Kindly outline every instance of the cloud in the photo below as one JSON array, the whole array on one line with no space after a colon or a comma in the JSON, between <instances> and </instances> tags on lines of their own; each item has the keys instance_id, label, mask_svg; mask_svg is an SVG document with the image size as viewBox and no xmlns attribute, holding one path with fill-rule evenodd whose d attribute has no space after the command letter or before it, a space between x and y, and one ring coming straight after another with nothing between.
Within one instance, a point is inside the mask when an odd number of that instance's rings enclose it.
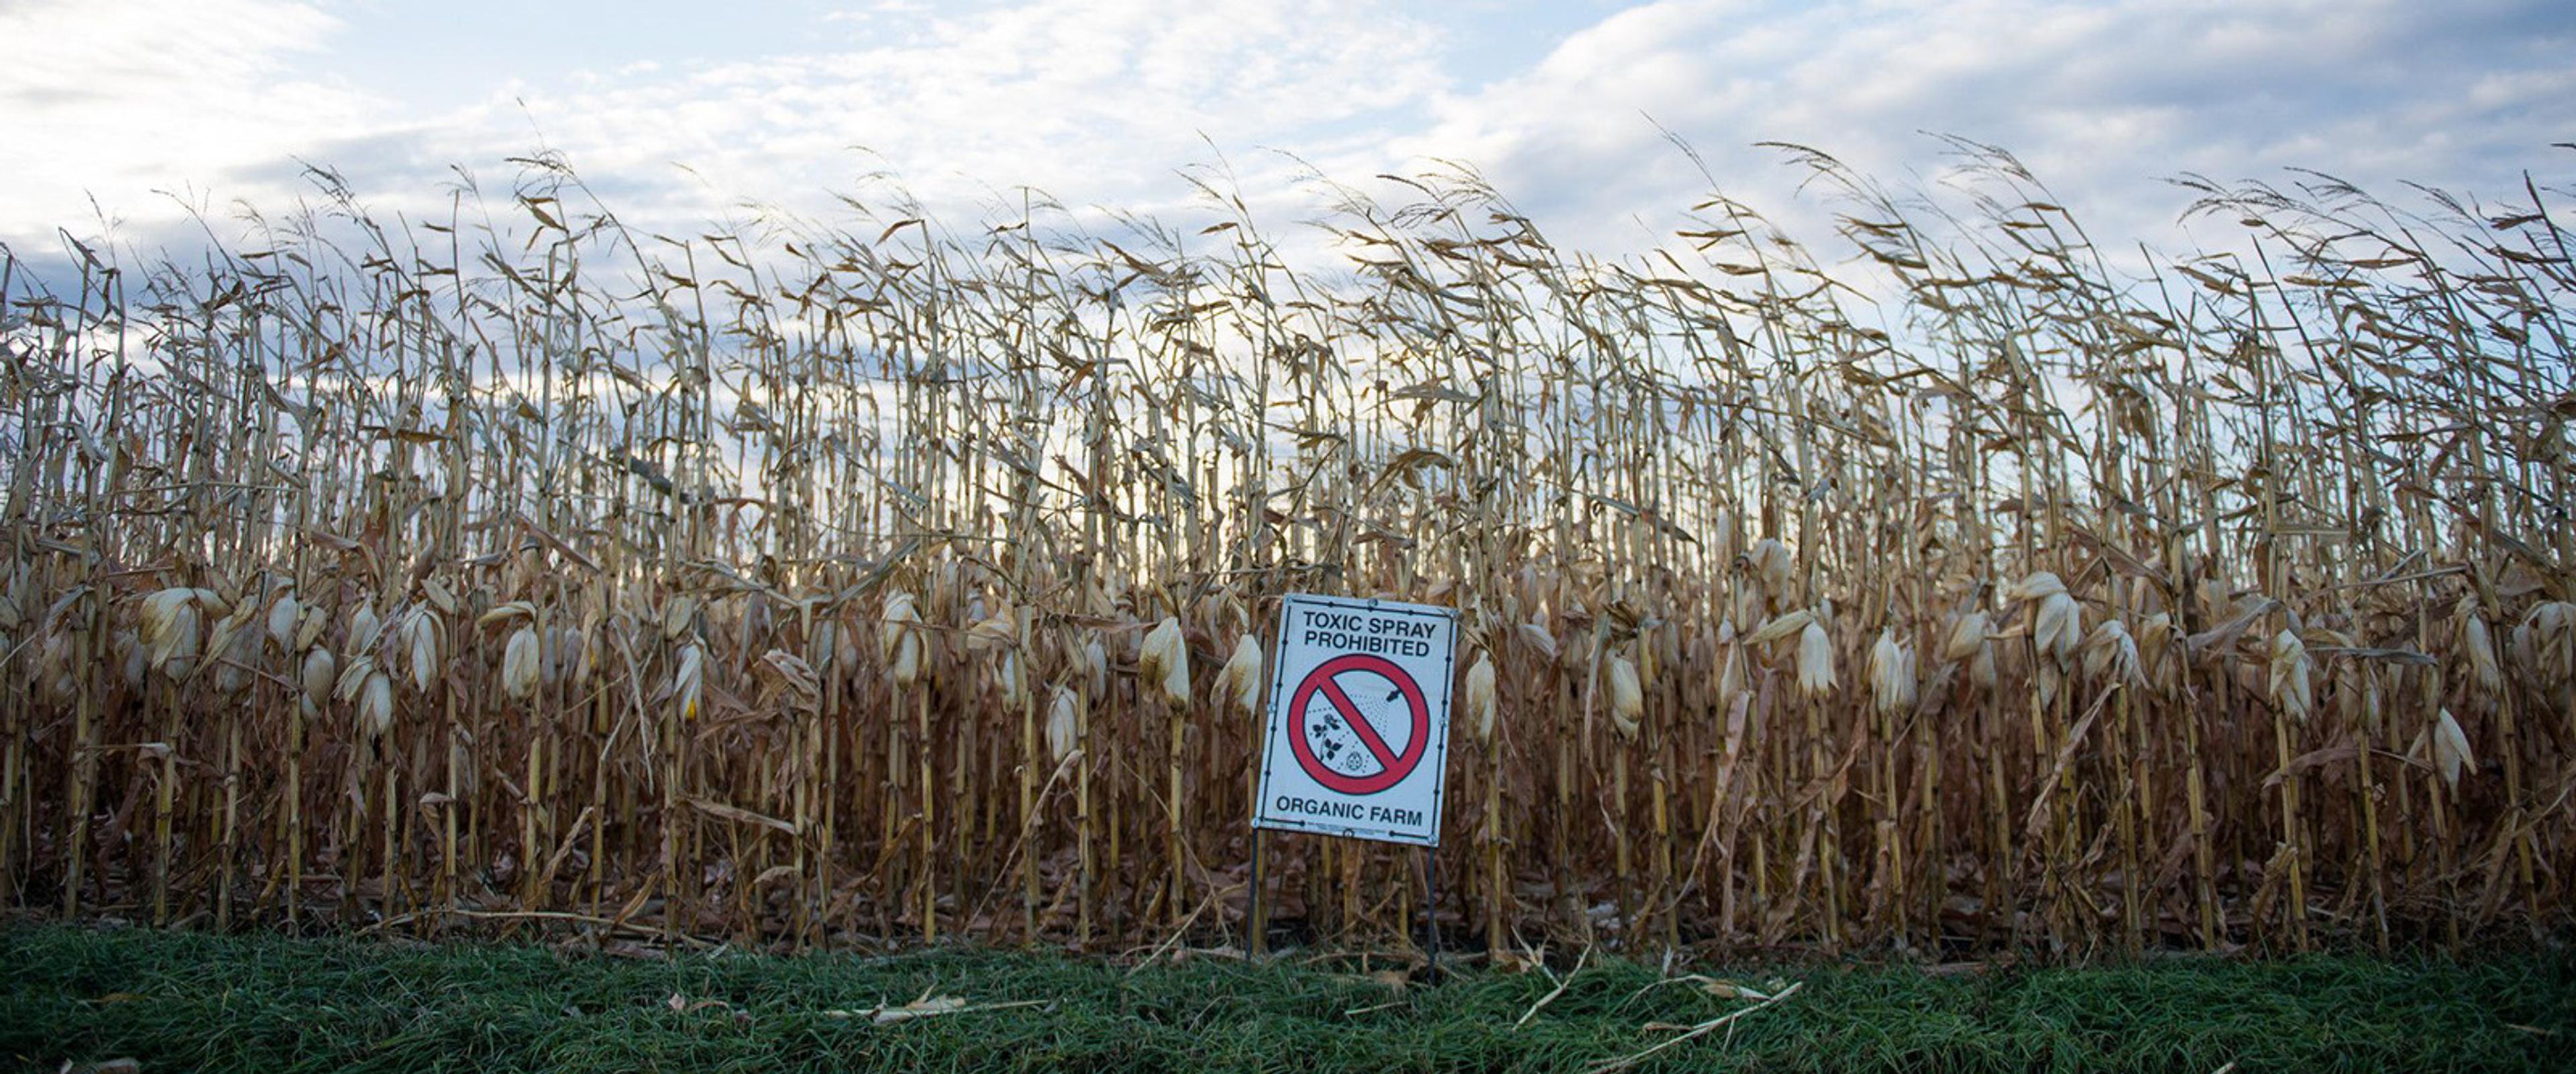
<instances>
[{"instance_id":1,"label":"cloud","mask_svg":"<svg viewBox=\"0 0 2576 1074\"><path fill-rule=\"evenodd\" d=\"M270 0L25 0L0 7L0 145L11 158L11 179L0 187L0 239L19 244L61 225L87 231L90 193L111 214L169 215L176 210L152 191L200 188L236 167L282 161L364 121L376 104L352 87L294 76L292 60L324 48L339 25L334 18L308 5Z\"/></svg>"},{"instance_id":2,"label":"cloud","mask_svg":"<svg viewBox=\"0 0 2576 1074\"><path fill-rule=\"evenodd\" d=\"M2182 172L2277 178L2288 165L2321 168L2387 191L2399 178L2509 193L2522 167L2554 165L2548 143L2576 136L2570 23L2545 3L2126 2L2081 6L2021 0L1857 0L1820 4L1669 0L1622 9L1555 39L1511 40L1513 12L1339 0L1233 0L1181 6L1137 0L1060 0L968 7L896 4L780 22L776 52L708 60L587 48L594 65L559 71L539 44L495 34L488 86L430 102L369 82L359 51L395 47L368 36L370 10L264 0L33 0L0 9L0 142L25 163L0 194L0 240L22 245L88 216L84 190L141 226L177 214L148 190L194 188L275 208L299 183L297 157L339 168L375 208L442 213L448 164L489 172L540 146L561 151L630 222L686 230L748 198L818 212L869 171L894 170L941 212L968 215L1022 183L1083 205L1166 213L1193 196L1173 171L1225 153L1265 221L1296 220L1314 207L1281 148L1347 181L1443 158L1472 162L1563 243L1614 254L1654 244L1708 184L1659 134L1658 123L1701 150L1721 185L1817 234L1819 211L1759 138L1812 143L1884 179L1942 178L1941 145L1917 132L1946 131L2013 149L2102 237L2167 236L2184 196L2155 180ZM1503 52L1538 58L1498 69Z\"/></svg>"},{"instance_id":3,"label":"cloud","mask_svg":"<svg viewBox=\"0 0 2576 1074\"><path fill-rule=\"evenodd\" d=\"M1941 146L1917 132L1952 133L2011 149L2104 235L2167 236L2184 198L2157 180L2183 172L2278 179L2287 166L2322 168L2385 191L2404 178L2491 192L2517 187L2519 168L2552 163L2547 146L2576 132L2576 71L2563 63L2575 32L2545 4L2141 2L2080 6L2011 0L1842 2L1808 6L1674 0L1624 11L1572 36L1530 71L1439 103L1433 125L1394 144L1412 154L1468 156L1540 216L1571 226L1585 242L1632 246L1639 237L1623 217L1684 206L1704 184L1643 116L1700 147L1731 194L1752 190L1782 201L1795 180L1750 142L1775 138L1822 147L1866 173L1897 180L1916 169L1937 180Z\"/></svg>"},{"instance_id":4,"label":"cloud","mask_svg":"<svg viewBox=\"0 0 2576 1074\"><path fill-rule=\"evenodd\" d=\"M12 75L0 92L45 103L8 133L10 142L73 147L85 129L135 130L139 135L38 163L40 176L0 204L0 241L34 246L59 223L85 234L85 188L125 219L128 239L179 213L148 190L190 184L272 209L294 195L304 159L346 174L371 209L443 213L448 163L484 173L506 170L502 159L542 148L558 151L597 187L616 187L621 217L681 233L747 199L821 211L864 174L891 170L941 211L972 215L1001 191L1032 185L1073 205L1163 211L1193 196L1174 170L1211 159L1210 140L1262 169L1243 186L1270 197L1284 193L1287 162L1249 150L1268 145L1316 153L1383 145L1386 131L1421 122L1425 103L1448 86L1436 29L1359 0L1226 0L1180 7L1143 0L1057 0L929 15L894 5L817 20L792 51L721 61L641 57L574 71L521 63L477 97L409 111L345 85L289 78L299 60L358 31L308 7L265 0L228 0L202 11L186 1L84 16L79 0L38 7L18 37L67 36L98 56L141 52L163 30L228 22L244 29L115 75L108 99L78 102L66 96L90 84L67 66Z\"/></svg>"},{"instance_id":5,"label":"cloud","mask_svg":"<svg viewBox=\"0 0 2576 1074\"><path fill-rule=\"evenodd\" d=\"M498 145L533 128L586 175L662 176L655 203L621 210L710 214L739 197L814 207L864 173L890 169L933 202L970 206L995 191L1026 184L1082 204L1149 210L1188 194L1173 170L1209 157L1207 138L1235 148L1264 143L1305 148L1384 139L1377 132L1446 87L1429 29L1347 0L1232 0L1178 8L1156 3L1052 1L910 22L859 47L606 76L524 89L518 103L486 102L474 141Z\"/></svg>"}]
</instances>

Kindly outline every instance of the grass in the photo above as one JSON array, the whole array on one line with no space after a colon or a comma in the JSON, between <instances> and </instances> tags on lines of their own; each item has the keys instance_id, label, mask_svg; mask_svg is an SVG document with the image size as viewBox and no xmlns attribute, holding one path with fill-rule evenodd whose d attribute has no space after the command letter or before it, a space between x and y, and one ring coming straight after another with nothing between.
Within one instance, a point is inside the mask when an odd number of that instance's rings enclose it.
<instances>
[{"instance_id":1,"label":"grass","mask_svg":"<svg viewBox=\"0 0 2576 1074\"><path fill-rule=\"evenodd\" d=\"M0 933L0 1063L33 1071L131 1056L147 1071L871 1070L1574 1071L1635 1053L1670 1036L1649 1023L1696 1024L1746 1006L1626 961L1593 962L1521 1027L1514 1024L1556 986L1546 974L1469 970L1440 985L1391 988L1345 967L1200 959L1135 967L1051 954L961 948L897 956L698 954L666 960L617 958L520 945L243 937L15 923ZM1767 970L1735 978L1758 987L1775 979L1803 983L1796 995L1639 1063L1634 1070L1865 1071L2107 1071L2562 1070L2576 1060L2576 965L2559 950L2528 949L2465 960L2317 955L2258 963L2196 957L2098 968L2042 968L1934 976L1917 967L1829 966ZM876 1023L867 1012L931 996L957 996L971 1007L1036 1001L1036 1005Z\"/></svg>"}]
</instances>

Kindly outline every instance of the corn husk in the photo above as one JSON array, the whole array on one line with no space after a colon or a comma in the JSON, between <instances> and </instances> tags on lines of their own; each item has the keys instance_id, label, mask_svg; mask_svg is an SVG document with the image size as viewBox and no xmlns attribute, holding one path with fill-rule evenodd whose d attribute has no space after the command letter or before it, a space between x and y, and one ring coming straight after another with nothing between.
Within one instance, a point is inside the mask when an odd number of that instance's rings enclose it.
<instances>
[{"instance_id":1,"label":"corn husk","mask_svg":"<svg viewBox=\"0 0 2576 1074\"><path fill-rule=\"evenodd\" d=\"M2034 647L2061 669L2069 666L2080 648L2083 634L2081 609L2062 588L2041 597L2033 619L2032 636Z\"/></svg>"},{"instance_id":2,"label":"corn husk","mask_svg":"<svg viewBox=\"0 0 2576 1074\"><path fill-rule=\"evenodd\" d=\"M703 698L704 672L704 649L698 642L691 641L680 648L668 691L669 696L679 707L682 720L695 719L699 714Z\"/></svg>"},{"instance_id":3,"label":"corn husk","mask_svg":"<svg viewBox=\"0 0 2576 1074\"><path fill-rule=\"evenodd\" d=\"M860 652L860 631L845 622L834 622L832 632L835 655L833 659L834 668L847 680L859 673L861 663Z\"/></svg>"},{"instance_id":4,"label":"corn husk","mask_svg":"<svg viewBox=\"0 0 2576 1074\"><path fill-rule=\"evenodd\" d=\"M1044 731L1050 758L1057 763L1063 762L1077 747L1079 698L1073 688L1058 686L1052 689Z\"/></svg>"},{"instance_id":5,"label":"corn husk","mask_svg":"<svg viewBox=\"0 0 2576 1074\"><path fill-rule=\"evenodd\" d=\"M382 630L382 621L370 604L361 602L353 609L345 653L355 655L371 651L379 640Z\"/></svg>"},{"instance_id":6,"label":"corn husk","mask_svg":"<svg viewBox=\"0 0 2576 1074\"><path fill-rule=\"evenodd\" d=\"M908 688L915 686L921 678L924 659L923 641L918 633L907 633L899 638L893 650L893 657L887 668L889 678L899 687Z\"/></svg>"},{"instance_id":7,"label":"corn husk","mask_svg":"<svg viewBox=\"0 0 2576 1074\"><path fill-rule=\"evenodd\" d=\"M1897 643L1893 629L1883 630L1872 650L1868 668L1874 704L1881 713L1894 713L1912 708L1916 700L1917 687L1914 656L1909 648Z\"/></svg>"},{"instance_id":8,"label":"corn husk","mask_svg":"<svg viewBox=\"0 0 2576 1074\"><path fill-rule=\"evenodd\" d=\"M1086 639L1080 653L1080 665L1087 697L1097 699L1105 696L1108 688L1109 661L1104 642L1096 635Z\"/></svg>"},{"instance_id":9,"label":"corn husk","mask_svg":"<svg viewBox=\"0 0 2576 1074\"><path fill-rule=\"evenodd\" d=\"M1966 664L1969 683L1979 689L1992 689L1997 683L1993 623L1991 616L1981 609L1969 608L1952 614L1949 621L1949 629L1943 641L1943 661L1951 665Z\"/></svg>"},{"instance_id":10,"label":"corn husk","mask_svg":"<svg viewBox=\"0 0 2576 1074\"><path fill-rule=\"evenodd\" d=\"M2562 690L2576 677L2576 602L2549 601L2534 605L2515 629L2516 658L2545 689Z\"/></svg>"},{"instance_id":11,"label":"corn husk","mask_svg":"<svg viewBox=\"0 0 2576 1074\"><path fill-rule=\"evenodd\" d=\"M584 632L580 628L568 625L559 625L551 629L551 637L544 654L544 681L549 686L560 686L569 681L576 685L586 685L588 674L587 660L589 648Z\"/></svg>"},{"instance_id":12,"label":"corn husk","mask_svg":"<svg viewBox=\"0 0 2576 1074\"><path fill-rule=\"evenodd\" d=\"M695 597L684 594L673 597L663 605L661 620L661 629L664 640L676 640L691 630L699 609L699 603Z\"/></svg>"},{"instance_id":13,"label":"corn husk","mask_svg":"<svg viewBox=\"0 0 2576 1074\"><path fill-rule=\"evenodd\" d=\"M917 683L921 673L924 655L919 626L921 621L913 594L898 590L888 593L881 607L878 639L880 660L886 665L889 676L898 687L908 688Z\"/></svg>"},{"instance_id":14,"label":"corn husk","mask_svg":"<svg viewBox=\"0 0 2576 1074\"><path fill-rule=\"evenodd\" d=\"M994 678L1003 705L1006 709L1016 711L1022 709L1031 698L1027 686L1025 674L1017 652L1005 651L994 667Z\"/></svg>"},{"instance_id":15,"label":"corn husk","mask_svg":"<svg viewBox=\"0 0 2576 1074\"><path fill-rule=\"evenodd\" d=\"M2464 730L2448 709L2440 709L2432 733L2432 747L2441 773L2446 785L2456 790L2465 771L2474 767L2474 756Z\"/></svg>"},{"instance_id":16,"label":"corn husk","mask_svg":"<svg viewBox=\"0 0 2576 1074\"><path fill-rule=\"evenodd\" d=\"M367 678L378 673L377 663L371 654L352 657L340 670L333 688L333 697L340 702L353 702L363 689Z\"/></svg>"},{"instance_id":17,"label":"corn husk","mask_svg":"<svg viewBox=\"0 0 2576 1074\"><path fill-rule=\"evenodd\" d=\"M1794 595L1795 573L1795 556L1789 547L1779 539L1766 537L1755 542L1747 553L1755 577L1766 594L1776 600L1785 600Z\"/></svg>"},{"instance_id":18,"label":"corn husk","mask_svg":"<svg viewBox=\"0 0 2576 1074\"><path fill-rule=\"evenodd\" d=\"M2470 679L2481 697L2494 698L2503 693L2503 678L2491 631L2483 616L2475 608L2464 608L2462 616L2462 647L2470 669Z\"/></svg>"},{"instance_id":19,"label":"corn husk","mask_svg":"<svg viewBox=\"0 0 2576 1074\"><path fill-rule=\"evenodd\" d=\"M2006 600L2014 602L2042 601L2051 596L2067 594L2067 590L2061 578L2052 571L2036 571L2006 588L2004 595Z\"/></svg>"},{"instance_id":20,"label":"corn husk","mask_svg":"<svg viewBox=\"0 0 2576 1074\"><path fill-rule=\"evenodd\" d=\"M262 634L263 628L254 622L256 609L244 605L233 613L213 620L204 633L202 651L209 659L218 662L234 653L245 634L254 641Z\"/></svg>"},{"instance_id":21,"label":"corn husk","mask_svg":"<svg viewBox=\"0 0 2576 1074\"><path fill-rule=\"evenodd\" d=\"M1247 633L1240 637L1233 653L1221 672L1220 692L1246 714L1257 713L1263 682L1263 651L1255 635Z\"/></svg>"},{"instance_id":22,"label":"corn husk","mask_svg":"<svg viewBox=\"0 0 2576 1074\"><path fill-rule=\"evenodd\" d=\"M1768 646L1799 636L1809 627L1817 625L1817 614L1811 609L1800 609L1773 618L1759 627L1746 639L1748 644L1756 646Z\"/></svg>"},{"instance_id":23,"label":"corn husk","mask_svg":"<svg viewBox=\"0 0 2576 1074\"><path fill-rule=\"evenodd\" d=\"M317 708L327 703L338 674L336 660L329 649L317 647L308 651L301 664L299 673L302 696Z\"/></svg>"},{"instance_id":24,"label":"corn husk","mask_svg":"<svg viewBox=\"0 0 2576 1074\"><path fill-rule=\"evenodd\" d=\"M1015 646L1019 637L1018 618L1006 605L991 615L977 620L970 625L966 632L967 648L974 650L1006 649Z\"/></svg>"},{"instance_id":25,"label":"corn husk","mask_svg":"<svg viewBox=\"0 0 2576 1074\"><path fill-rule=\"evenodd\" d=\"M365 739L370 741L380 738L392 729L394 712L392 686L389 677L380 672L372 672L365 676L356 692L358 696L355 712L356 725Z\"/></svg>"},{"instance_id":26,"label":"corn husk","mask_svg":"<svg viewBox=\"0 0 2576 1074\"><path fill-rule=\"evenodd\" d=\"M1182 654L1166 664L1162 664L1162 676L1157 684L1162 690L1162 700L1169 706L1187 706L1190 701L1190 660L1187 649L1182 649Z\"/></svg>"},{"instance_id":27,"label":"corn husk","mask_svg":"<svg viewBox=\"0 0 2576 1074\"><path fill-rule=\"evenodd\" d=\"M435 577L421 579L420 587L425 604L445 617L455 617L462 606L459 599L446 583Z\"/></svg>"},{"instance_id":28,"label":"corn husk","mask_svg":"<svg viewBox=\"0 0 2576 1074\"><path fill-rule=\"evenodd\" d=\"M2119 619L2105 619L2085 640L2080 651L2081 661L2086 676L2097 681L2136 685L2143 681L2137 642Z\"/></svg>"},{"instance_id":29,"label":"corn husk","mask_svg":"<svg viewBox=\"0 0 2576 1074\"><path fill-rule=\"evenodd\" d=\"M1608 659L1607 672L1611 704L1610 711L1614 725L1622 738L1634 741L1640 732L1643 704L1642 686L1636 666L1624 656L1614 654Z\"/></svg>"},{"instance_id":30,"label":"corn husk","mask_svg":"<svg viewBox=\"0 0 2576 1074\"><path fill-rule=\"evenodd\" d=\"M916 598L908 591L896 590L888 593L883 600L879 616L878 649L880 662L891 662L895 657L897 645L902 638L915 632L920 620Z\"/></svg>"},{"instance_id":31,"label":"corn husk","mask_svg":"<svg viewBox=\"0 0 2576 1074\"><path fill-rule=\"evenodd\" d=\"M1821 624L1809 621L1800 633L1796 661L1796 670L1799 689L1812 698L1831 692L1837 685L1834 656L1829 637Z\"/></svg>"},{"instance_id":32,"label":"corn husk","mask_svg":"<svg viewBox=\"0 0 2576 1074\"><path fill-rule=\"evenodd\" d=\"M525 703L534 697L543 675L540 640L532 626L521 626L510 634L505 646L501 662L501 677L505 692L512 699Z\"/></svg>"},{"instance_id":33,"label":"corn husk","mask_svg":"<svg viewBox=\"0 0 2576 1074\"><path fill-rule=\"evenodd\" d=\"M268 640L282 652L296 652L299 631L304 619L303 608L291 591L278 597L268 609L265 625Z\"/></svg>"},{"instance_id":34,"label":"corn husk","mask_svg":"<svg viewBox=\"0 0 2576 1074\"><path fill-rule=\"evenodd\" d=\"M152 670L166 670L175 662L182 666L173 675L182 674L198 655L201 643L202 617L193 589L171 588L154 592L144 599L140 615L141 629L140 638Z\"/></svg>"},{"instance_id":35,"label":"corn husk","mask_svg":"<svg viewBox=\"0 0 2576 1074\"><path fill-rule=\"evenodd\" d=\"M767 701L783 703L789 711L810 713L819 706L821 698L821 679L813 667L802 658L785 650L773 648L767 651L753 666L753 671L768 693Z\"/></svg>"},{"instance_id":36,"label":"corn husk","mask_svg":"<svg viewBox=\"0 0 2576 1074\"><path fill-rule=\"evenodd\" d=\"M1553 634L1543 625L1536 622L1525 622L1518 625L1515 632L1522 642L1538 653L1544 662L1553 663L1559 658L1559 648Z\"/></svg>"},{"instance_id":37,"label":"corn husk","mask_svg":"<svg viewBox=\"0 0 2576 1074\"><path fill-rule=\"evenodd\" d=\"M426 694L436 681L442 665L441 651L444 626L437 612L427 606L415 608L403 623L402 632L409 681L415 691Z\"/></svg>"},{"instance_id":38,"label":"corn husk","mask_svg":"<svg viewBox=\"0 0 2576 1074\"><path fill-rule=\"evenodd\" d=\"M1139 672L1143 678L1154 683L1166 703L1175 706L1187 705L1189 699L1188 658L1184 640L1177 617L1166 617L1147 634L1140 649Z\"/></svg>"},{"instance_id":39,"label":"corn husk","mask_svg":"<svg viewBox=\"0 0 2576 1074\"><path fill-rule=\"evenodd\" d=\"M2142 675L2161 679L2169 665L2174 651L2173 641L2175 636L2173 619L2169 613L2159 612L2146 618L2137 632L2136 639Z\"/></svg>"},{"instance_id":40,"label":"corn husk","mask_svg":"<svg viewBox=\"0 0 2576 1074\"><path fill-rule=\"evenodd\" d=\"M838 626L833 620L826 618L813 623L807 636L806 659L821 674L830 674L839 668Z\"/></svg>"},{"instance_id":41,"label":"corn husk","mask_svg":"<svg viewBox=\"0 0 2576 1074\"><path fill-rule=\"evenodd\" d=\"M1971 609L1954 615L1944 642L1942 656L1945 661L1955 663L1965 661L1991 645L1992 622L1990 618L1983 610Z\"/></svg>"},{"instance_id":42,"label":"corn husk","mask_svg":"<svg viewBox=\"0 0 2576 1074\"><path fill-rule=\"evenodd\" d=\"M1498 708L1495 670L1489 653L1479 652L1477 658L1465 675L1462 694L1470 726L1480 742L1491 742Z\"/></svg>"},{"instance_id":43,"label":"corn husk","mask_svg":"<svg viewBox=\"0 0 2576 1074\"><path fill-rule=\"evenodd\" d=\"M217 622L207 641L207 656L210 661L212 684L218 695L236 697L249 688L260 655L263 627L254 620L255 606L245 602L232 614Z\"/></svg>"},{"instance_id":44,"label":"corn husk","mask_svg":"<svg viewBox=\"0 0 2576 1074\"><path fill-rule=\"evenodd\" d=\"M537 613L534 605L525 601L511 601L496 605L476 619L476 626L480 628L507 623L520 619L533 619Z\"/></svg>"},{"instance_id":45,"label":"corn husk","mask_svg":"<svg viewBox=\"0 0 2576 1074\"><path fill-rule=\"evenodd\" d=\"M2274 704L2295 721L2303 723L2309 718L2313 702L2311 681L2312 663L2300 638L2294 632L2284 629L2270 640L2268 666L2268 692Z\"/></svg>"}]
</instances>

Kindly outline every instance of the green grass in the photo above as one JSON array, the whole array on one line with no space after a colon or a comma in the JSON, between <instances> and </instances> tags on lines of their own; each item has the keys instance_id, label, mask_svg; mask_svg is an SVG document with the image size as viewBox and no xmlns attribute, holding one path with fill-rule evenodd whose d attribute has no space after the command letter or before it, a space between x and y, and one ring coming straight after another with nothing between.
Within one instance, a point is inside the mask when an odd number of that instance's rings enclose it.
<instances>
[{"instance_id":1,"label":"green grass","mask_svg":"<svg viewBox=\"0 0 2576 1074\"><path fill-rule=\"evenodd\" d=\"M1554 986L1544 975L1468 972L1438 987L1389 988L1347 972L1207 959L1135 969L1105 960L966 949L890 957L694 955L667 961L566 954L543 947L235 937L18 923L0 926L0 1065L31 1071L132 1056L148 1071L893 1071L1573 1071L1668 1039L1648 1022L1697 1023L1742 1006L1628 963L1594 964L1523 1028L1512 1024ZM2535 950L2464 961L2321 956L2274 962L2187 960L2091 969L2036 969L1934 978L1912 967L1804 967L1737 976L1804 982L1797 995L1641 1063L1636 1070L1859 1071L2199 1071L2534 1070L2576 1069L2576 967L2562 951ZM1041 1005L874 1024L864 1011L928 993L984 1004L1037 1000Z\"/></svg>"}]
</instances>

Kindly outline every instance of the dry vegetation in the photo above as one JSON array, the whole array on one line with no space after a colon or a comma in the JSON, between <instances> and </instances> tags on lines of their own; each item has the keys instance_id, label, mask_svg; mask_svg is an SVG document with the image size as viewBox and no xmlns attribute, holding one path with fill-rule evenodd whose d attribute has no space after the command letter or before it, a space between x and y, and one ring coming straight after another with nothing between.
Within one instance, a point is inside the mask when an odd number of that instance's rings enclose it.
<instances>
[{"instance_id":1,"label":"dry vegetation","mask_svg":"<svg viewBox=\"0 0 2576 1074\"><path fill-rule=\"evenodd\" d=\"M1336 270L1293 270L1220 182L1204 187L1213 225L1087 234L1035 197L966 234L871 193L834 226L780 216L686 240L630 233L558 162L532 160L506 199L461 184L443 221L375 219L321 172L318 204L196 264L124 268L91 250L48 292L11 260L6 298L6 689L0 695L0 898L72 912L229 927L283 919L430 931L465 920L587 919L598 927L815 944L854 934L1124 945L1241 935L1263 637L1282 591L1383 595L1461 608L1463 686L1435 911L1445 928L1492 942L2094 952L2173 946L2445 943L2566 926L2576 773L2568 250L2537 184L2490 208L2423 191L2409 211L2317 175L2287 190L2186 183L2206 226L2243 224L2243 255L2164 258L2126 278L2008 155L1962 143L1960 185L1940 199L1894 198L1822 155L1789 147L1843 214L1831 264L1713 195L1665 252L1612 264L1561 252L1471 174L1417 176L1393 208L1325 184ZM1274 911L1343 946L1396 944L1420 911L1415 854L1360 843L1267 839Z\"/></svg>"}]
</instances>

